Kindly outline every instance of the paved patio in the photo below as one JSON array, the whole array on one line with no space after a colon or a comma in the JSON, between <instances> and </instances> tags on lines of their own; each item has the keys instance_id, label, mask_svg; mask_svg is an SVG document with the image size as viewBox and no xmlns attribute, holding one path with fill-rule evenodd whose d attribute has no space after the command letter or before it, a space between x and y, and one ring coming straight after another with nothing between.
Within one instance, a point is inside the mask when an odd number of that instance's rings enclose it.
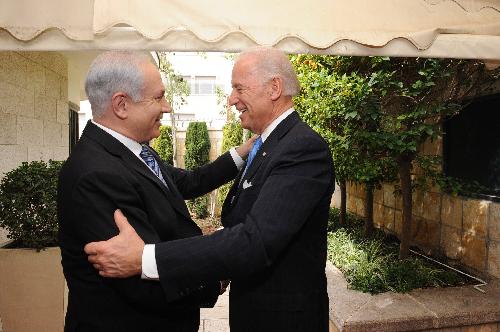
<instances>
[{"instance_id":1,"label":"paved patio","mask_svg":"<svg viewBox=\"0 0 500 332\"><path fill-rule=\"evenodd\" d=\"M201 309L200 316L200 327L199 332L230 332L229 325L229 288L224 294L220 296L217 302L213 308L205 309Z\"/></svg>"},{"instance_id":2,"label":"paved patio","mask_svg":"<svg viewBox=\"0 0 500 332\"><path fill-rule=\"evenodd\" d=\"M423 289L415 290L407 294L387 293L371 295L347 289L347 284L340 271L328 262L326 270L330 303L330 332L392 331L417 331L428 332L432 331L451 332L495 332L500 331L500 279L492 279L483 289L486 293L480 293L471 286L451 288ZM201 310L201 319L199 332L229 332L228 308L229 304L228 291L220 297L214 308Z\"/></svg>"}]
</instances>

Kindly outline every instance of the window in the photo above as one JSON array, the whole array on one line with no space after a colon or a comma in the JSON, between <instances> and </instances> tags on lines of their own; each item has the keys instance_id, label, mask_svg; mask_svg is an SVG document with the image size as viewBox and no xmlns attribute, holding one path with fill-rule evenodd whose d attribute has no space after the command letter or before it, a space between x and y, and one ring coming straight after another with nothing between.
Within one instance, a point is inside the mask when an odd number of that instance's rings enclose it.
<instances>
[{"instance_id":1,"label":"window","mask_svg":"<svg viewBox=\"0 0 500 332\"><path fill-rule=\"evenodd\" d=\"M190 87L190 91L192 95L211 95L215 94L216 84L216 76L197 76L193 77L187 76L183 76L184 81L186 81Z\"/></svg>"},{"instance_id":2,"label":"window","mask_svg":"<svg viewBox=\"0 0 500 332\"><path fill-rule=\"evenodd\" d=\"M485 194L493 196L494 200L500 199L500 94L476 99L459 114L444 123L444 168L446 175L469 181L476 181L487 188Z\"/></svg>"},{"instance_id":3,"label":"window","mask_svg":"<svg viewBox=\"0 0 500 332\"><path fill-rule=\"evenodd\" d=\"M216 79L215 76L196 76L195 79L195 87L194 94L215 94L215 83Z\"/></svg>"},{"instance_id":4,"label":"window","mask_svg":"<svg viewBox=\"0 0 500 332\"><path fill-rule=\"evenodd\" d=\"M69 107L69 150L70 154L79 137L79 122L78 115L79 107L76 105L70 102Z\"/></svg>"}]
</instances>

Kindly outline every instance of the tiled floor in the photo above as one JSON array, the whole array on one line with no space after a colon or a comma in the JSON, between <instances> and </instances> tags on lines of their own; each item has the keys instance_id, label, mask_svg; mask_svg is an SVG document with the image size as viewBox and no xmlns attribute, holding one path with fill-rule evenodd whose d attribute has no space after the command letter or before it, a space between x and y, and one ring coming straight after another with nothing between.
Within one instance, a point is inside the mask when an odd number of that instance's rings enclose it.
<instances>
[{"instance_id":1,"label":"tiled floor","mask_svg":"<svg viewBox=\"0 0 500 332\"><path fill-rule=\"evenodd\" d=\"M205 309L201 309L200 318L200 327L199 332L229 332L229 303L228 290L223 295L219 296L218 302L215 304L214 308Z\"/></svg>"}]
</instances>

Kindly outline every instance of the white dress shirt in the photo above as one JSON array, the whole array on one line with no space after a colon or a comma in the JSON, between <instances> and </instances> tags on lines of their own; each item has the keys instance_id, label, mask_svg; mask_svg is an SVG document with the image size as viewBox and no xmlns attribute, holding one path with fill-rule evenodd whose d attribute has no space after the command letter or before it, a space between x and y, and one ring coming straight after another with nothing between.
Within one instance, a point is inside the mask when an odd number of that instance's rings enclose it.
<instances>
[{"instance_id":1,"label":"white dress shirt","mask_svg":"<svg viewBox=\"0 0 500 332\"><path fill-rule=\"evenodd\" d=\"M155 253L155 244L146 244L143 251L142 258L142 278L144 279L159 280L159 274L157 268ZM283 113L278 117L262 132L261 137L263 143L280 123L294 111L293 107ZM235 162L239 170L244 166L244 162L239 165L235 159ZM239 157L235 151L233 152ZM231 154L233 156L233 160L236 158ZM239 158L241 161L243 159Z\"/></svg>"}]
</instances>

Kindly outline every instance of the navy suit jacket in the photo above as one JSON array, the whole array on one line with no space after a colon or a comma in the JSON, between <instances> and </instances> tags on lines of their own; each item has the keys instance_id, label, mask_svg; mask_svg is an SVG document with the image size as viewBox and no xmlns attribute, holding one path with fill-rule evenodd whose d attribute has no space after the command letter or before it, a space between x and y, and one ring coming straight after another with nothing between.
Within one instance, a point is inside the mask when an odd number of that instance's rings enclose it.
<instances>
[{"instance_id":1,"label":"navy suit jacket","mask_svg":"<svg viewBox=\"0 0 500 332\"><path fill-rule=\"evenodd\" d=\"M201 231L191 218L183 200L205 194L236 176L237 169L230 155L224 154L212 163L193 171L188 171L160 163L161 171L169 189L152 173L150 169L125 146L106 132L89 122L82 135L60 173L58 191L59 238L62 255L62 265L69 289L69 296L65 331L198 331L200 306L210 306L215 303L220 288L218 281L194 283L182 289L183 296L175 299L167 297L159 282L141 280L140 276L123 279L103 279L87 260L83 247L89 242L109 239L119 233L113 218L114 209L120 208L146 244L201 235Z\"/></svg>"},{"instance_id":2,"label":"navy suit jacket","mask_svg":"<svg viewBox=\"0 0 500 332\"><path fill-rule=\"evenodd\" d=\"M294 112L282 121L266 140L243 178L241 172L229 192L222 210L222 222L225 228L209 236L160 243L156 245L156 257L160 280L168 296L176 298L183 288L205 281L232 279L230 294L230 331L328 331L328 300L325 275L327 226L329 207L334 186L334 174L331 154L325 141L299 118L298 114Z\"/></svg>"}]
</instances>

